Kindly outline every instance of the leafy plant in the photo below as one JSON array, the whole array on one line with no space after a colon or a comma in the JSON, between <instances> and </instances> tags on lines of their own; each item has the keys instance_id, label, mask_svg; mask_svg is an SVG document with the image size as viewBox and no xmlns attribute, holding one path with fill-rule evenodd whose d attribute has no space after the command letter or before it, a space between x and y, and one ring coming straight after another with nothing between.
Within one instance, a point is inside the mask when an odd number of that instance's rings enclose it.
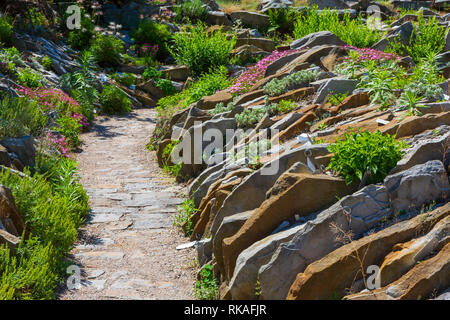
<instances>
[{"instance_id":1,"label":"leafy plant","mask_svg":"<svg viewBox=\"0 0 450 320\"><path fill-rule=\"evenodd\" d=\"M186 31L174 34L174 48L169 50L176 60L178 64L183 64L189 66L193 73L197 75L227 64L229 60L231 52L236 42L236 37L232 35L231 39L227 39L227 35L220 30L208 32L205 24L199 23L196 27L189 25Z\"/></svg>"},{"instance_id":2,"label":"leafy plant","mask_svg":"<svg viewBox=\"0 0 450 320\"><path fill-rule=\"evenodd\" d=\"M233 106L233 103L231 102L226 105L228 106L225 106L223 102L219 102L221 103L216 104L214 108L208 111L208 112L210 115L214 115L231 111Z\"/></svg>"},{"instance_id":3,"label":"leafy plant","mask_svg":"<svg viewBox=\"0 0 450 320\"><path fill-rule=\"evenodd\" d=\"M211 264L205 264L200 271L200 280L197 280L194 287L194 294L197 299L204 300L212 300L216 298L218 291L218 283L214 276L213 268Z\"/></svg>"},{"instance_id":4,"label":"leafy plant","mask_svg":"<svg viewBox=\"0 0 450 320\"><path fill-rule=\"evenodd\" d=\"M131 102L123 91L115 86L109 85L104 87L100 95L100 99L103 112L107 114L120 114L131 111Z\"/></svg>"},{"instance_id":5,"label":"leafy plant","mask_svg":"<svg viewBox=\"0 0 450 320\"><path fill-rule=\"evenodd\" d=\"M306 8L302 15L297 20L294 25L294 37L297 39L318 31L329 31L336 35L339 39L352 46L361 47L370 47L382 38L382 33L374 28L370 28L364 21L361 16L352 19L347 11L340 21L338 10L332 10L328 9L322 10L318 10L317 6Z\"/></svg>"},{"instance_id":6,"label":"leafy plant","mask_svg":"<svg viewBox=\"0 0 450 320\"><path fill-rule=\"evenodd\" d=\"M82 14L80 23L81 27L80 29L75 29L69 33L68 41L71 47L76 50L83 50L89 48L93 39L95 35L95 26L91 19Z\"/></svg>"},{"instance_id":7,"label":"leafy plant","mask_svg":"<svg viewBox=\"0 0 450 320\"><path fill-rule=\"evenodd\" d=\"M268 31L271 32L278 32L284 34L288 33L289 34L293 32L294 28L294 22L299 18L300 12L295 8L290 7L286 8L269 9L268 14L271 26Z\"/></svg>"},{"instance_id":8,"label":"leafy plant","mask_svg":"<svg viewBox=\"0 0 450 320\"><path fill-rule=\"evenodd\" d=\"M336 106L340 105L347 96L347 94L343 93L335 93L337 94L332 94L328 99L328 101L331 105Z\"/></svg>"},{"instance_id":9,"label":"leafy plant","mask_svg":"<svg viewBox=\"0 0 450 320\"><path fill-rule=\"evenodd\" d=\"M0 299L55 299L54 291L58 283L62 280L67 263L65 258L77 236L77 229L81 224L89 209L87 195L80 184L75 162L71 160L57 157L47 157L39 154L37 170L33 175L26 169L25 173L32 178L25 179L8 171L0 171L0 184L11 189L17 207L31 236L22 236L19 246L13 254L4 244L0 249L0 272L2 276L0 282Z\"/></svg>"},{"instance_id":10,"label":"leafy plant","mask_svg":"<svg viewBox=\"0 0 450 320\"><path fill-rule=\"evenodd\" d=\"M34 71L28 67L25 67L27 68L21 70L18 74L17 79L18 83L24 86L32 88L36 88L41 86L44 81L42 75Z\"/></svg>"},{"instance_id":11,"label":"leafy plant","mask_svg":"<svg viewBox=\"0 0 450 320\"><path fill-rule=\"evenodd\" d=\"M25 135L32 135L39 136L49 120L43 113L38 104L25 98L13 98L8 96L0 101L0 140L7 137L19 137Z\"/></svg>"},{"instance_id":12,"label":"leafy plant","mask_svg":"<svg viewBox=\"0 0 450 320\"><path fill-rule=\"evenodd\" d=\"M349 184L356 180L361 181L365 173L368 173L367 183L376 183L381 182L402 157L403 152L401 151L406 145L402 142L395 141L395 136L383 135L380 131L372 133L367 131L352 131L339 140L329 146L328 150L334 154L329 164L328 168L338 173L345 178L346 183Z\"/></svg>"},{"instance_id":13,"label":"leafy plant","mask_svg":"<svg viewBox=\"0 0 450 320\"><path fill-rule=\"evenodd\" d=\"M0 44L2 44L6 46L10 46L11 45L14 33L12 27L12 18L5 15L2 16L0 16Z\"/></svg>"},{"instance_id":14,"label":"leafy plant","mask_svg":"<svg viewBox=\"0 0 450 320\"><path fill-rule=\"evenodd\" d=\"M175 93L176 92L175 88L170 80L166 79L157 79L155 82L156 87L157 87L165 92L166 95L170 95Z\"/></svg>"},{"instance_id":15,"label":"leafy plant","mask_svg":"<svg viewBox=\"0 0 450 320\"><path fill-rule=\"evenodd\" d=\"M189 236L192 234L194 226L193 223L190 218L198 209L195 208L194 201L191 199L185 199L181 205L177 206L177 210L178 212L176 216L174 218L173 224L174 226L184 230L185 236Z\"/></svg>"},{"instance_id":16,"label":"leafy plant","mask_svg":"<svg viewBox=\"0 0 450 320\"><path fill-rule=\"evenodd\" d=\"M53 66L53 61L47 56L43 56L41 60L41 63L43 67L47 70L51 70Z\"/></svg>"},{"instance_id":17,"label":"leafy plant","mask_svg":"<svg viewBox=\"0 0 450 320\"><path fill-rule=\"evenodd\" d=\"M135 84L136 82L136 77L134 74L130 73L115 73L110 75L112 79L113 79L118 83L127 87L129 87Z\"/></svg>"},{"instance_id":18,"label":"leafy plant","mask_svg":"<svg viewBox=\"0 0 450 320\"><path fill-rule=\"evenodd\" d=\"M56 130L67 138L69 145L71 149L75 149L79 147L81 143L79 136L82 126L75 118L65 116L57 119L56 122L58 126Z\"/></svg>"},{"instance_id":19,"label":"leafy plant","mask_svg":"<svg viewBox=\"0 0 450 320\"><path fill-rule=\"evenodd\" d=\"M289 87L302 85L306 85L305 86L311 82L316 80L318 75L318 70L303 70L296 72L285 77L281 79L276 79L278 78L273 79L264 86L264 93L270 96L278 96L288 91Z\"/></svg>"},{"instance_id":20,"label":"leafy plant","mask_svg":"<svg viewBox=\"0 0 450 320\"><path fill-rule=\"evenodd\" d=\"M250 109L250 108L245 109L240 113L235 115L235 118L239 127L241 127L245 128L250 127L258 123L264 116L268 111L268 107L264 107L260 108L254 108Z\"/></svg>"},{"instance_id":21,"label":"leafy plant","mask_svg":"<svg viewBox=\"0 0 450 320\"><path fill-rule=\"evenodd\" d=\"M174 8L175 16L175 21L180 22L188 20L193 22L202 21L206 21L208 11L201 0L187 0L182 3Z\"/></svg>"},{"instance_id":22,"label":"leafy plant","mask_svg":"<svg viewBox=\"0 0 450 320\"><path fill-rule=\"evenodd\" d=\"M115 37L113 36L98 35L94 40L91 47L92 52L94 57L99 64L102 64L114 66L120 63L121 58L121 54L124 50L123 42Z\"/></svg>"},{"instance_id":23,"label":"leafy plant","mask_svg":"<svg viewBox=\"0 0 450 320\"><path fill-rule=\"evenodd\" d=\"M132 32L132 37L136 44L141 45L148 43L154 45L158 44L158 51L156 55L156 58L161 60L166 58L168 54L168 50L167 46L168 42L172 39L172 35L167 25L163 24L159 24L155 22L151 19L145 19L140 22L138 29Z\"/></svg>"},{"instance_id":24,"label":"leafy plant","mask_svg":"<svg viewBox=\"0 0 450 320\"><path fill-rule=\"evenodd\" d=\"M295 109L297 106L295 102L291 100L282 100L278 103L277 108L278 113L287 113Z\"/></svg>"},{"instance_id":25,"label":"leafy plant","mask_svg":"<svg viewBox=\"0 0 450 320\"><path fill-rule=\"evenodd\" d=\"M430 18L424 18L422 13L417 14L418 20L416 25L415 25L408 43L404 44L398 41L391 41L389 50L396 52L397 54L408 55L417 63L431 54L435 54L439 53L443 50L445 43L446 28L440 25L438 20L434 16Z\"/></svg>"},{"instance_id":26,"label":"leafy plant","mask_svg":"<svg viewBox=\"0 0 450 320\"><path fill-rule=\"evenodd\" d=\"M200 77L197 82L193 83L190 87L181 92L174 95L162 98L158 102L157 110L159 119L163 120L168 119L176 112L187 107L192 103L197 101L206 96L213 95L216 91L226 89L230 84L227 78L227 71L225 67L223 67L218 70L209 74L205 74Z\"/></svg>"},{"instance_id":27,"label":"leafy plant","mask_svg":"<svg viewBox=\"0 0 450 320\"><path fill-rule=\"evenodd\" d=\"M147 67L149 68L146 68L142 75L142 79L147 80L151 79L155 80L159 79L163 77L163 72L156 69L157 68L151 67Z\"/></svg>"},{"instance_id":28,"label":"leafy plant","mask_svg":"<svg viewBox=\"0 0 450 320\"><path fill-rule=\"evenodd\" d=\"M421 108L425 108L427 107L418 102L422 99L421 98L417 96L415 91L413 90L405 90L400 97L398 101L401 104L407 105L406 106L409 115L422 115L422 113L418 110Z\"/></svg>"}]
</instances>

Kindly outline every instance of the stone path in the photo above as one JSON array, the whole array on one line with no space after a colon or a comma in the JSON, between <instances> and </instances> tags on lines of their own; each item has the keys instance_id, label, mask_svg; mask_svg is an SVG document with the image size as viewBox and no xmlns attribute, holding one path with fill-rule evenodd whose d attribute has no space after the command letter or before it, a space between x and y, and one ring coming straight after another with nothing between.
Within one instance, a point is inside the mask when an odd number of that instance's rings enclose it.
<instances>
[{"instance_id":1,"label":"stone path","mask_svg":"<svg viewBox=\"0 0 450 320\"><path fill-rule=\"evenodd\" d=\"M184 188L175 184L171 178L163 174L157 163L155 153L148 152L145 147L153 130L157 113L150 109L138 109L125 116L99 117L91 131L82 135L83 143L83 152L78 155L82 177L82 183L90 195L91 213L85 225L81 228L79 240L71 253L74 263L81 268L81 288L69 290L62 288L58 298L63 299L192 299L193 284L195 280L193 265L195 255L192 249L176 250L176 246L188 242L171 224L177 207L183 200Z\"/></svg>"}]
</instances>

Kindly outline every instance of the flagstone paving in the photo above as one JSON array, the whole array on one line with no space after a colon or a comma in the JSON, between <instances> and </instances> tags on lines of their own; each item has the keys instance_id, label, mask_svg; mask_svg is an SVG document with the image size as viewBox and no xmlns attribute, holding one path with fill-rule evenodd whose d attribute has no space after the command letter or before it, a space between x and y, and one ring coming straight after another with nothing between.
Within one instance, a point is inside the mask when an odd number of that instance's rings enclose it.
<instances>
[{"instance_id":1,"label":"flagstone paving","mask_svg":"<svg viewBox=\"0 0 450 320\"><path fill-rule=\"evenodd\" d=\"M154 152L148 152L145 147L154 128L156 119L156 112L151 109L137 109L125 116L98 117L90 132L82 135L83 151L78 156L83 184L90 196L91 212L80 231L80 237L71 253L71 259L81 270L81 282L77 289L68 290L66 286L61 286L59 298L64 300L77 299L192 299L195 279L195 272L192 266L195 256L194 249L175 250L177 246L188 241L171 225L178 206L184 199L185 187L176 185L171 177L166 176L158 166Z\"/></svg>"}]
</instances>

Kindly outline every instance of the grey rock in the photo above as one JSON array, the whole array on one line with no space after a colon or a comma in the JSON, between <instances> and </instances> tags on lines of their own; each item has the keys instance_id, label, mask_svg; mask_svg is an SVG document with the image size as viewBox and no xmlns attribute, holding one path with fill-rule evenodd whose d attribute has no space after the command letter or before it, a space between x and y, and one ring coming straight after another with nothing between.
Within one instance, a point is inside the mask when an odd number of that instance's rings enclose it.
<instances>
[{"instance_id":1,"label":"grey rock","mask_svg":"<svg viewBox=\"0 0 450 320\"><path fill-rule=\"evenodd\" d=\"M360 235L374 226L390 214L388 193L385 187L381 185L370 185L351 195L347 196L298 228L297 232L291 240L280 245L272 256L270 261L259 269L259 277L261 285L261 299L285 299L289 289L297 274L305 269L308 264L321 258L341 245L335 238L340 232L331 227L333 223L344 231L351 231L356 235Z\"/></svg>"},{"instance_id":2,"label":"grey rock","mask_svg":"<svg viewBox=\"0 0 450 320\"><path fill-rule=\"evenodd\" d=\"M33 167L35 163L35 155L34 138L30 136L24 136L19 138L9 138L3 139L0 143L2 145L10 152L16 154L23 165Z\"/></svg>"},{"instance_id":3,"label":"grey rock","mask_svg":"<svg viewBox=\"0 0 450 320\"><path fill-rule=\"evenodd\" d=\"M327 80L320 86L318 90L317 97L313 103L322 103L328 94L332 93L347 93L347 94L351 93L355 90L359 80L352 79L332 78Z\"/></svg>"},{"instance_id":4,"label":"grey rock","mask_svg":"<svg viewBox=\"0 0 450 320\"><path fill-rule=\"evenodd\" d=\"M262 29L269 28L270 24L269 16L264 14L254 13L256 12L242 11L235 11L230 14L231 19L234 23L238 20L240 20L244 27L245 26L250 26L251 28Z\"/></svg>"},{"instance_id":5,"label":"grey rock","mask_svg":"<svg viewBox=\"0 0 450 320\"><path fill-rule=\"evenodd\" d=\"M288 127L302 116L304 114L297 112L291 112L275 123L269 128L272 130L278 130L280 131L285 129Z\"/></svg>"},{"instance_id":6,"label":"grey rock","mask_svg":"<svg viewBox=\"0 0 450 320\"><path fill-rule=\"evenodd\" d=\"M303 37L292 42L290 46L291 49L302 49L307 47L311 48L315 46L322 45L336 45L340 46L346 44L330 31L320 31L318 32L312 33Z\"/></svg>"},{"instance_id":7,"label":"grey rock","mask_svg":"<svg viewBox=\"0 0 450 320\"><path fill-rule=\"evenodd\" d=\"M443 199L448 199L450 196L450 188L448 178L442 162L438 160L432 160L422 164L416 165L409 169L386 177L384 183L389 193L391 201L391 207L394 212L399 212L403 210L420 209L422 205Z\"/></svg>"},{"instance_id":8,"label":"grey rock","mask_svg":"<svg viewBox=\"0 0 450 320\"><path fill-rule=\"evenodd\" d=\"M275 74L283 67L291 62L303 53L299 52L296 52L291 54L284 56L273 62L268 65L265 72L264 77L267 77Z\"/></svg>"},{"instance_id":9,"label":"grey rock","mask_svg":"<svg viewBox=\"0 0 450 320\"><path fill-rule=\"evenodd\" d=\"M224 25L228 26L232 24L225 13L220 11L210 11L211 12L208 12L207 18L206 20L208 24L213 25Z\"/></svg>"},{"instance_id":10,"label":"grey rock","mask_svg":"<svg viewBox=\"0 0 450 320\"><path fill-rule=\"evenodd\" d=\"M349 7L344 1L338 0L308 0L307 3L310 7L311 6L317 5L319 9L324 9L328 8L335 9L349 9Z\"/></svg>"}]
</instances>

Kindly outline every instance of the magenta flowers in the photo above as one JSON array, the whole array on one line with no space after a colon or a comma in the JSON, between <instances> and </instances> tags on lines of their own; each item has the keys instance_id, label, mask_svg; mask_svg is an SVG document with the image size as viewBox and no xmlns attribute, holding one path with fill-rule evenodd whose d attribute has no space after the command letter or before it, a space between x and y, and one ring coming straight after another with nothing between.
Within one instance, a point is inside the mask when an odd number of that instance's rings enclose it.
<instances>
[{"instance_id":1,"label":"magenta flowers","mask_svg":"<svg viewBox=\"0 0 450 320\"><path fill-rule=\"evenodd\" d=\"M138 53L142 55L143 56L154 56L157 52L159 48L158 44L152 45L151 45L147 43L143 44Z\"/></svg>"},{"instance_id":2,"label":"magenta flowers","mask_svg":"<svg viewBox=\"0 0 450 320\"><path fill-rule=\"evenodd\" d=\"M82 129L84 129L88 127L89 123L85 116L76 112L72 112L71 118L75 119L82 127Z\"/></svg>"},{"instance_id":3,"label":"magenta flowers","mask_svg":"<svg viewBox=\"0 0 450 320\"><path fill-rule=\"evenodd\" d=\"M375 61L392 60L397 60L401 58L396 55L391 53L387 53L373 49L369 48L359 48L352 46L347 45L342 48L347 50L351 50L355 53L349 56L344 57L344 61L352 63L356 63L364 61L375 60Z\"/></svg>"},{"instance_id":4,"label":"magenta flowers","mask_svg":"<svg viewBox=\"0 0 450 320\"><path fill-rule=\"evenodd\" d=\"M50 89L44 88L32 89L25 87L19 87L18 92L31 99L38 102L42 106L49 110L56 109L59 104L64 104L70 110L78 109L79 103L69 96L64 92L58 89L54 88Z\"/></svg>"},{"instance_id":5,"label":"magenta flowers","mask_svg":"<svg viewBox=\"0 0 450 320\"><path fill-rule=\"evenodd\" d=\"M266 70L269 65L273 62L285 56L297 51L296 50L278 51L275 50L268 56L262 59L256 64L248 69L242 74L238 78L232 86L227 90L232 93L242 94L248 92L255 83L263 78Z\"/></svg>"},{"instance_id":6,"label":"magenta flowers","mask_svg":"<svg viewBox=\"0 0 450 320\"><path fill-rule=\"evenodd\" d=\"M69 149L69 146L65 139L66 138L62 135L58 137L58 136L50 132L48 132L46 137L41 137L39 140L43 141L46 145L48 147L51 149L55 150L55 149L63 156L67 158L69 157L68 153Z\"/></svg>"}]
</instances>

